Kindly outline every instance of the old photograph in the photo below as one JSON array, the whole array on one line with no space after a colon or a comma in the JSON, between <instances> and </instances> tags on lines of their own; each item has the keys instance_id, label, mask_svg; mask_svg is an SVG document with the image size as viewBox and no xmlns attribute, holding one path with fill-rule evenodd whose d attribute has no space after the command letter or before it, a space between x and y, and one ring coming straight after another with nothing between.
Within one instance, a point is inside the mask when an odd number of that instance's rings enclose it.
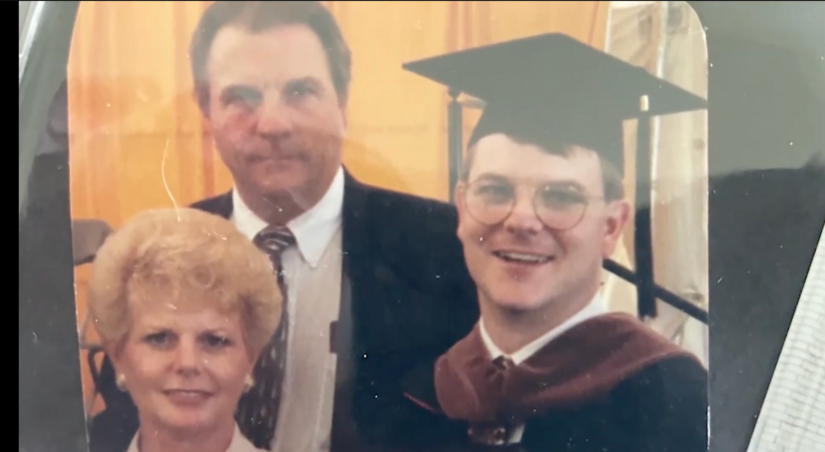
<instances>
[{"instance_id":1,"label":"old photograph","mask_svg":"<svg viewBox=\"0 0 825 452\"><path fill-rule=\"evenodd\" d=\"M81 373L91 452L296 452L514 450L529 452L701 452L708 442L708 277L707 52L702 24L686 2L256 2L82 2L77 13L67 77L70 192Z\"/></svg>"}]
</instances>

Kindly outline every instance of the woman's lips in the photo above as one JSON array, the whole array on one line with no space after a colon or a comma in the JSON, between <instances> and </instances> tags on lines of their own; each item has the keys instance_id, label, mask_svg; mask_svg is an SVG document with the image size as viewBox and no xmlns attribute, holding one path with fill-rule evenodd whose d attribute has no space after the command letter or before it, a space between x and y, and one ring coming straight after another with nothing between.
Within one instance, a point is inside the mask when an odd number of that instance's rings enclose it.
<instances>
[{"instance_id":1,"label":"woman's lips","mask_svg":"<svg viewBox=\"0 0 825 452\"><path fill-rule=\"evenodd\" d=\"M212 393L208 391L183 389L164 390L163 393L174 403L180 405L198 405L202 403L212 396Z\"/></svg>"}]
</instances>

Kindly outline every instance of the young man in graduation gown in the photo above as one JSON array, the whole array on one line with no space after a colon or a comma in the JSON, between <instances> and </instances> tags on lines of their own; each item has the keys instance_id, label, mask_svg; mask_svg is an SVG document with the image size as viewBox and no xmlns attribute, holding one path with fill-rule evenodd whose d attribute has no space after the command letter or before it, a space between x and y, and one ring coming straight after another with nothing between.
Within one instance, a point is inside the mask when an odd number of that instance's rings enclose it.
<instances>
[{"instance_id":1,"label":"young man in graduation gown","mask_svg":"<svg viewBox=\"0 0 825 452\"><path fill-rule=\"evenodd\" d=\"M592 72L579 81L573 78L576 66L597 69L605 55L596 55L563 37L553 36L462 52L412 66L413 70L487 100L487 106L469 140L465 167L455 193L460 222L457 231L470 273L477 285L480 319L473 330L437 360L433 367L408 375L406 396L420 408L446 420L419 450L462 450L494 446L530 452L705 452L707 441L707 372L695 357L666 340L631 315L607 312L600 294L603 260L612 254L631 212L622 187L622 119L640 105L628 106L623 100L647 80L662 89L662 82L648 79L632 69L614 65L605 72ZM503 89L491 84L496 68L517 68ZM669 87L672 103L684 94ZM616 87L610 76L625 80L624 86ZM672 105L671 109L688 109L691 105Z\"/></svg>"}]
</instances>

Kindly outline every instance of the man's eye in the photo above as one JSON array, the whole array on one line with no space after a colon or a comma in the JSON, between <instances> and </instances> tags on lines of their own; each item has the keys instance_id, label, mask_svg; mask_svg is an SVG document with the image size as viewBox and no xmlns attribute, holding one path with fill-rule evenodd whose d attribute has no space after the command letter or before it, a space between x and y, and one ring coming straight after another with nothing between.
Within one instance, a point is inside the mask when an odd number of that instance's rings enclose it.
<instances>
[{"instance_id":1,"label":"man's eye","mask_svg":"<svg viewBox=\"0 0 825 452\"><path fill-rule=\"evenodd\" d=\"M227 104L238 103L250 107L255 107L260 104L262 98L261 93L254 89L243 87L231 88L227 93L226 98Z\"/></svg>"},{"instance_id":2,"label":"man's eye","mask_svg":"<svg viewBox=\"0 0 825 452\"><path fill-rule=\"evenodd\" d=\"M542 204L549 207L556 206L566 206L580 204L586 201L585 196L573 190L569 190L554 188L549 188L542 191L540 197Z\"/></svg>"},{"instance_id":3,"label":"man's eye","mask_svg":"<svg viewBox=\"0 0 825 452\"><path fill-rule=\"evenodd\" d=\"M506 200L511 198L513 194L513 190L510 186L499 184L485 184L487 185L482 185L476 188L475 195L482 197L488 200Z\"/></svg>"},{"instance_id":4,"label":"man's eye","mask_svg":"<svg viewBox=\"0 0 825 452\"><path fill-rule=\"evenodd\" d=\"M301 85L292 86L287 89L287 94L289 98L294 99L299 99L314 93L312 87L303 84Z\"/></svg>"}]
</instances>

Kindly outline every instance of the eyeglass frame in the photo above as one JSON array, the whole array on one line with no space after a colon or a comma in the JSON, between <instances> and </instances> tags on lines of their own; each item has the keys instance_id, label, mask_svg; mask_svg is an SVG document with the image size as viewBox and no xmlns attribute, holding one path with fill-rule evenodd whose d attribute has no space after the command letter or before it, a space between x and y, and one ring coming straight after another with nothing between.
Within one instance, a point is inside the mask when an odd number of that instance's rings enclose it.
<instances>
[{"instance_id":1,"label":"eyeglass frame","mask_svg":"<svg viewBox=\"0 0 825 452\"><path fill-rule=\"evenodd\" d=\"M545 184L540 187L533 187L532 192L531 206L534 214L545 227L554 231L561 232L567 231L572 229L579 225L584 218L592 201L606 201L605 196L598 196L582 195L585 201L578 219L570 226L565 228L559 228L548 225L538 212L536 204L537 196L541 188L544 188L552 184ZM511 216L516 203L517 198L513 198L510 202L509 209L502 219L496 222L491 223L479 220L471 211L468 207L466 198L468 189L481 180L477 179L471 182L467 181L462 181L458 191L468 213L473 219L487 226L494 226L505 222ZM524 184L513 184L517 190L524 187Z\"/></svg>"}]
</instances>

